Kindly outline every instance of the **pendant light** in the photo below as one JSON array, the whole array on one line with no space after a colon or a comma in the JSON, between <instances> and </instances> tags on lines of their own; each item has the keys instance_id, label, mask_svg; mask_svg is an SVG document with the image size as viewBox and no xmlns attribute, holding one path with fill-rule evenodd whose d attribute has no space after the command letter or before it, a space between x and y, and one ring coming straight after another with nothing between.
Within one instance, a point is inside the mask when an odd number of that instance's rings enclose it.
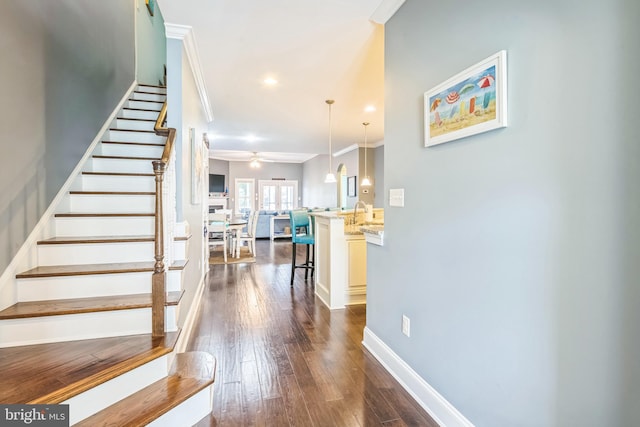
<instances>
[{"instance_id":1,"label":"pendant light","mask_svg":"<svg viewBox=\"0 0 640 427\"><path fill-rule=\"evenodd\" d=\"M329 108L329 169L324 182L327 183L336 183L336 178L332 171L332 141L331 137L332 125L332 119L331 112L332 104L336 101L332 100L325 100L326 104L328 104Z\"/></svg>"},{"instance_id":2,"label":"pendant light","mask_svg":"<svg viewBox=\"0 0 640 427\"><path fill-rule=\"evenodd\" d=\"M363 122L364 130L364 177L361 183L361 186L371 186L371 182L367 173L367 126L371 123L365 122Z\"/></svg>"}]
</instances>

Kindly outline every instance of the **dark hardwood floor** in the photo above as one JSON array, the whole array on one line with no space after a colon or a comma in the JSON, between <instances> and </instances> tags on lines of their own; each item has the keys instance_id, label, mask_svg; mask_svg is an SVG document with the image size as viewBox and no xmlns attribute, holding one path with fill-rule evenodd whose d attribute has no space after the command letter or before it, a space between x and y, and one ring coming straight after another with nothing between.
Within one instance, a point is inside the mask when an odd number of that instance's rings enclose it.
<instances>
[{"instance_id":1,"label":"dark hardwood floor","mask_svg":"<svg viewBox=\"0 0 640 427\"><path fill-rule=\"evenodd\" d=\"M366 306L351 306L343 310L329 311L314 295L312 282L305 283L303 270L298 269L293 289L289 285L291 241L258 240L257 245L257 262L252 264L215 265L211 268L203 302L188 349L210 352L217 360L217 367L212 414L199 422L199 426L438 426L431 418L361 345L363 329L366 322ZM298 248L301 261L303 248Z\"/></svg>"}]
</instances>

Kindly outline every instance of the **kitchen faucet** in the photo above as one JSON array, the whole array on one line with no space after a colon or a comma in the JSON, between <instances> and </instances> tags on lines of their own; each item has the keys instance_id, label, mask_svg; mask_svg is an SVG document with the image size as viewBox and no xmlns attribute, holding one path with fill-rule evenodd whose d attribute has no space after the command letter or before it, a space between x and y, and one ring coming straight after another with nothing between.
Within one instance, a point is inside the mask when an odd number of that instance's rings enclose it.
<instances>
[{"instance_id":1,"label":"kitchen faucet","mask_svg":"<svg viewBox=\"0 0 640 427\"><path fill-rule=\"evenodd\" d=\"M354 210L353 215L352 224L356 225L357 209L361 203L364 208L364 212L367 213L368 211L367 205L366 205L364 201L360 200L358 200L354 206Z\"/></svg>"}]
</instances>

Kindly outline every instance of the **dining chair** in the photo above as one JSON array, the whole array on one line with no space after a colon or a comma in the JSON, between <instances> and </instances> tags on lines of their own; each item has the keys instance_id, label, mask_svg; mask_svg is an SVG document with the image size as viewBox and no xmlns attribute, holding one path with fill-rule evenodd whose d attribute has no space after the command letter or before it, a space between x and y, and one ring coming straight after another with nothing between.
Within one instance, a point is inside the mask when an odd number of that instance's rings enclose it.
<instances>
[{"instance_id":1,"label":"dining chair","mask_svg":"<svg viewBox=\"0 0 640 427\"><path fill-rule=\"evenodd\" d=\"M209 235L208 244L210 249L215 246L223 246L223 254L224 262L227 263L228 236L227 223L227 216L223 213L210 213L208 217L209 221L208 233Z\"/></svg>"},{"instance_id":2,"label":"dining chair","mask_svg":"<svg viewBox=\"0 0 640 427\"><path fill-rule=\"evenodd\" d=\"M245 242L246 242L250 252L254 257L256 254L256 233L259 214L259 210L254 210L249 216L246 232L240 233L235 243L236 245L236 257L239 257L240 246Z\"/></svg>"},{"instance_id":3,"label":"dining chair","mask_svg":"<svg viewBox=\"0 0 640 427\"><path fill-rule=\"evenodd\" d=\"M296 268L305 268L305 281L307 280L309 271L311 271L311 278L313 278L314 272L314 247L315 241L312 233L310 217L306 210L293 210L289 212L290 220L292 247L292 255L291 274L290 285L293 286L294 277ZM298 244L302 244L306 245L306 258L305 263L297 265L296 254L297 256L296 248Z\"/></svg>"}]
</instances>

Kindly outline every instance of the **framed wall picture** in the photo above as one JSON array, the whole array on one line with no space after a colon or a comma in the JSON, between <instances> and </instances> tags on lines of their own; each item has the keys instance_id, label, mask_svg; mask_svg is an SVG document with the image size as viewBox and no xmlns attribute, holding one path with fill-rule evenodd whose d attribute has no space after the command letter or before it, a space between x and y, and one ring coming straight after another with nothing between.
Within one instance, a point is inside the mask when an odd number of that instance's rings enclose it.
<instances>
[{"instance_id":1,"label":"framed wall picture","mask_svg":"<svg viewBox=\"0 0 640 427\"><path fill-rule=\"evenodd\" d=\"M349 176L351 177L347 177L347 196L350 197L355 197L356 195L356 176Z\"/></svg>"},{"instance_id":2,"label":"framed wall picture","mask_svg":"<svg viewBox=\"0 0 640 427\"><path fill-rule=\"evenodd\" d=\"M195 128L189 128L189 137L191 142L192 154L192 164L191 170L192 174L191 179L191 203L195 205L200 204L203 198L203 194L206 190L204 185L205 179L205 162L208 161L207 148L206 140L200 140L196 138Z\"/></svg>"},{"instance_id":3,"label":"framed wall picture","mask_svg":"<svg viewBox=\"0 0 640 427\"><path fill-rule=\"evenodd\" d=\"M507 88L506 51L503 50L472 66L435 87L424 94L425 124L425 146L427 147L507 126Z\"/></svg>"}]
</instances>

